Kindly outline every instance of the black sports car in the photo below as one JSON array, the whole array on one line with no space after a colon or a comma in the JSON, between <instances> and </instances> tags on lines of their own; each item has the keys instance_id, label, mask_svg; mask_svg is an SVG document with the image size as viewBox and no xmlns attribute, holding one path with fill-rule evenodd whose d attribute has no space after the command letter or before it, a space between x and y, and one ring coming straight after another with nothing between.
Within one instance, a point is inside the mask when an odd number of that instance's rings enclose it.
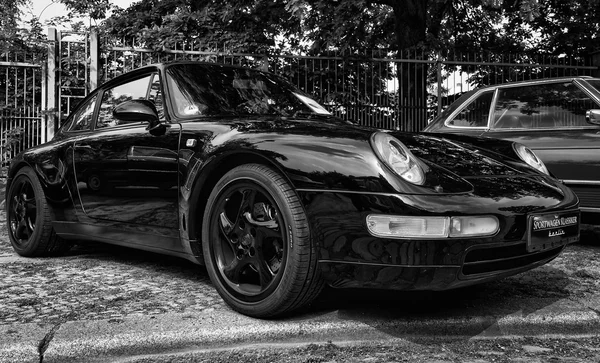
<instances>
[{"instance_id":1,"label":"black sports car","mask_svg":"<svg viewBox=\"0 0 600 363\"><path fill-rule=\"evenodd\" d=\"M578 200L571 190L547 174L544 164L525 146L508 141L381 131L358 126L339 120L305 94L274 75L245 68L193 62L180 62L143 67L111 80L90 94L67 119L52 141L26 151L12 160L7 181L7 220L12 246L22 256L43 256L65 252L73 241L93 240L179 256L204 265L222 298L238 312L257 317L274 317L301 308L317 296L324 283L340 288L353 287L416 290L442 290L473 284L518 273L549 262L579 236Z\"/></svg>"}]
</instances>

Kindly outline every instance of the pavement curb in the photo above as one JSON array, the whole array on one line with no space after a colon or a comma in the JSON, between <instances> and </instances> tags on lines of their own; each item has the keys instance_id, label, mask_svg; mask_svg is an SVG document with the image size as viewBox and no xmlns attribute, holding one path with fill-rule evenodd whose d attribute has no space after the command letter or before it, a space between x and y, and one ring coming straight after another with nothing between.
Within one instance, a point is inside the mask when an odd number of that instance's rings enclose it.
<instances>
[{"instance_id":1,"label":"pavement curb","mask_svg":"<svg viewBox=\"0 0 600 363\"><path fill-rule=\"evenodd\" d=\"M0 335L17 338L14 342L0 343L0 362L39 362L41 342L47 342L46 350L42 351L44 363L57 362L104 362L126 357L174 353L182 351L216 349L256 344L345 342L352 341L378 340L382 341L441 336L463 337L467 339L484 339L515 336L600 336L600 315L592 310L586 309L551 314L547 313L523 315L517 312L506 316L478 316L448 319L444 318L424 319L389 319L366 316L360 319L348 318L343 311L333 311L318 315L312 314L284 321L268 321L249 318L231 311L207 312L196 314L166 314L154 316L133 316L122 319L65 322L59 326L40 326L32 324L0 326ZM52 337L47 335L54 329ZM23 341L23 332L27 338Z\"/></svg>"}]
</instances>

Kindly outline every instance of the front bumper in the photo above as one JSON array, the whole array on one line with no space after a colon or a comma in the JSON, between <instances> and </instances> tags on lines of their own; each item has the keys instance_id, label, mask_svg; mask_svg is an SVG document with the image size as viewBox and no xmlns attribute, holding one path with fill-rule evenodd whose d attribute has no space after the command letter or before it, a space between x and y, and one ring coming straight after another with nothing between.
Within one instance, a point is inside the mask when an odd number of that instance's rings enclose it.
<instances>
[{"instance_id":1,"label":"front bumper","mask_svg":"<svg viewBox=\"0 0 600 363\"><path fill-rule=\"evenodd\" d=\"M555 207L549 206L547 199L529 200L524 204L514 199L484 204L474 195L449 196L442 198L438 196L403 196L388 194L321 191L300 191L300 195L304 203L311 225L311 230L319 251L319 263L323 277L332 287L363 288L378 288L408 290L444 290L483 282L516 274L544 264L557 257L564 248L565 244L556 244L540 251L528 252L527 243L528 215L542 212L572 210L577 207L577 198L560 202ZM500 231L493 236L478 238L415 239L391 239L372 236L366 228L366 216L372 213L410 215L494 215L500 220Z\"/></svg>"}]
</instances>

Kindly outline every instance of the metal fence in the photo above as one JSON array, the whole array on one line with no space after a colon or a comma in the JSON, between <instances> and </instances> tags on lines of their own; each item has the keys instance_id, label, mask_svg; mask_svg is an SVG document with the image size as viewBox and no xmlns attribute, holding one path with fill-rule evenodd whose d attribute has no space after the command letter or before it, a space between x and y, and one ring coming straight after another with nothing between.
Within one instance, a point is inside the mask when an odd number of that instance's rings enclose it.
<instances>
[{"instance_id":1,"label":"metal fence","mask_svg":"<svg viewBox=\"0 0 600 363\"><path fill-rule=\"evenodd\" d=\"M33 54L10 54L6 53L1 55L0 67L0 163L4 164L23 149L39 144L42 140L41 133L43 129L41 113L42 101L44 93L44 80L45 76L43 62Z\"/></svg>"},{"instance_id":2,"label":"metal fence","mask_svg":"<svg viewBox=\"0 0 600 363\"><path fill-rule=\"evenodd\" d=\"M421 130L445 107L463 93L478 86L545 77L598 75L598 65L592 65L590 59L565 57L559 58L541 55L477 54L406 52L400 55L384 50L376 50L360 54L344 52L330 52L324 55L315 56L280 54L249 54L211 47L191 42L169 49L154 50L144 48L133 41L104 41L99 78L101 83L129 70L153 63L185 59L253 67L269 71L288 79L299 88L310 94L341 118L354 120L363 125L380 128L413 131Z\"/></svg>"},{"instance_id":3,"label":"metal fence","mask_svg":"<svg viewBox=\"0 0 600 363\"><path fill-rule=\"evenodd\" d=\"M130 70L154 63L185 59L253 67L270 71L283 77L313 96L339 117L353 120L363 125L386 129L419 131L457 97L476 86L531 79L560 76L599 75L600 59L563 57L559 58L541 55L477 54L407 52L399 54L381 50L360 53L331 52L317 56L289 54L248 54L191 42L161 50L147 49L133 41L99 38L97 33L62 33L49 28L48 36L47 55L41 59L5 54L0 62L0 80L2 84L0 102L0 131L2 135L2 163L21 150L51 138L55 130L83 97L98 85Z\"/></svg>"}]
</instances>

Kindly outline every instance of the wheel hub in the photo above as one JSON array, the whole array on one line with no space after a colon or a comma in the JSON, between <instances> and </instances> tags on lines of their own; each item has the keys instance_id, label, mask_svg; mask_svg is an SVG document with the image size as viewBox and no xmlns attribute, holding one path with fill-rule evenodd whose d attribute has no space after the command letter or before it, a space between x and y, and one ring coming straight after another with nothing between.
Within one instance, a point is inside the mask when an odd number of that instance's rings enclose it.
<instances>
[{"instance_id":1,"label":"wheel hub","mask_svg":"<svg viewBox=\"0 0 600 363\"><path fill-rule=\"evenodd\" d=\"M250 235L252 234L246 234L242 237L241 242L242 246L246 247L250 246L254 244L254 238Z\"/></svg>"},{"instance_id":2,"label":"wheel hub","mask_svg":"<svg viewBox=\"0 0 600 363\"><path fill-rule=\"evenodd\" d=\"M23 203L23 199L20 199L17 203L15 207L16 214L19 219L21 219L25 217L26 213L26 208L24 204Z\"/></svg>"}]
</instances>

